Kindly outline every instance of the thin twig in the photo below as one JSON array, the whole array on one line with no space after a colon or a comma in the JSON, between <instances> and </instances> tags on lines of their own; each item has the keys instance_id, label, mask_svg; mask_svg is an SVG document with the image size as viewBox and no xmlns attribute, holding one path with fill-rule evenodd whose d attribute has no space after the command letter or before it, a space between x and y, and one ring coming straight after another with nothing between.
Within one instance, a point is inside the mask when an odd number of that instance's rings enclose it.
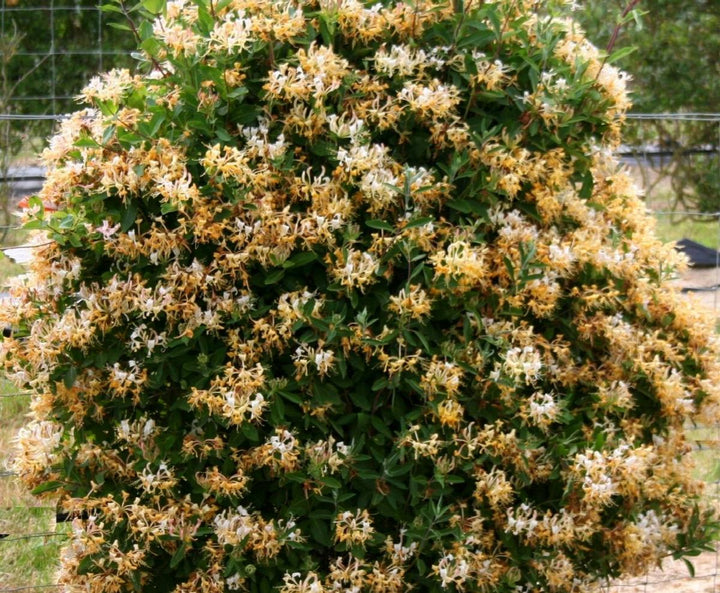
<instances>
[{"instance_id":1,"label":"thin twig","mask_svg":"<svg viewBox=\"0 0 720 593\"><path fill-rule=\"evenodd\" d=\"M631 0L624 10L621 15L620 20L614 29L611 37L606 48L607 53L610 54L612 51L616 42L623 24L625 17L639 4L641 0Z\"/></svg>"},{"instance_id":2,"label":"thin twig","mask_svg":"<svg viewBox=\"0 0 720 593\"><path fill-rule=\"evenodd\" d=\"M29 244L14 246L0 247L0 251L4 251L23 248L33 249L46 246L51 245L55 243L55 241L47 241L41 243L33 244Z\"/></svg>"},{"instance_id":3,"label":"thin twig","mask_svg":"<svg viewBox=\"0 0 720 593\"><path fill-rule=\"evenodd\" d=\"M0 589L0 593L14 593L24 591L39 589L59 588L63 586L59 584L47 584L45 585L33 585L25 586L10 588L4 588Z\"/></svg>"},{"instance_id":4,"label":"thin twig","mask_svg":"<svg viewBox=\"0 0 720 593\"><path fill-rule=\"evenodd\" d=\"M599 69L595 78L596 82L599 78L601 73L608 60L616 42L624 22L625 17L639 4L641 0L631 0L623 11L617 24L614 29L609 42L606 48L606 54Z\"/></svg>"},{"instance_id":5,"label":"thin twig","mask_svg":"<svg viewBox=\"0 0 720 593\"><path fill-rule=\"evenodd\" d=\"M0 544L18 541L22 541L35 538L48 537L61 537L65 538L69 536L65 533L51 532L44 532L40 533L21 535L5 538L0 539Z\"/></svg>"},{"instance_id":6,"label":"thin twig","mask_svg":"<svg viewBox=\"0 0 720 593\"><path fill-rule=\"evenodd\" d=\"M139 45L143 41L136 26L127 9L124 0L119 0L119 5L123 15L126 19L136 40ZM155 57L146 52L150 59L155 69L159 71L163 76L167 76L167 72L162 67Z\"/></svg>"}]
</instances>

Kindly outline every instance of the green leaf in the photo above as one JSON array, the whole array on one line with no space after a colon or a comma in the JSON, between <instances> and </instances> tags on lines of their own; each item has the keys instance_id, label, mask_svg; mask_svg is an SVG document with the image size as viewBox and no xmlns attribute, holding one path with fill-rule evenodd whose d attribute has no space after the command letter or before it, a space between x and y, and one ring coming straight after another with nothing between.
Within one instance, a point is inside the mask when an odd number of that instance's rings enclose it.
<instances>
[{"instance_id":1,"label":"green leaf","mask_svg":"<svg viewBox=\"0 0 720 593\"><path fill-rule=\"evenodd\" d=\"M221 141L227 143L232 142L233 138L224 128L217 128L215 131L216 137Z\"/></svg>"},{"instance_id":2,"label":"green leaf","mask_svg":"<svg viewBox=\"0 0 720 593\"><path fill-rule=\"evenodd\" d=\"M689 574L691 578L695 578L695 568L692 562L687 558L683 557L682 560L685 564L687 568Z\"/></svg>"},{"instance_id":3,"label":"green leaf","mask_svg":"<svg viewBox=\"0 0 720 593\"><path fill-rule=\"evenodd\" d=\"M394 232L395 228L391 224L384 221L375 219L365 221L366 226L374 229L386 231L390 232Z\"/></svg>"},{"instance_id":4,"label":"green leaf","mask_svg":"<svg viewBox=\"0 0 720 593\"><path fill-rule=\"evenodd\" d=\"M467 482L467 479L464 477L456 475L446 475L445 474L444 479L446 483L457 484L462 484Z\"/></svg>"},{"instance_id":5,"label":"green leaf","mask_svg":"<svg viewBox=\"0 0 720 593\"><path fill-rule=\"evenodd\" d=\"M297 394L282 390L278 390L277 393L289 401L298 405L303 405L303 399Z\"/></svg>"},{"instance_id":6,"label":"green leaf","mask_svg":"<svg viewBox=\"0 0 720 593\"><path fill-rule=\"evenodd\" d=\"M120 14L124 14L123 13L120 7L113 4L102 4L99 9L103 12L112 12Z\"/></svg>"},{"instance_id":7,"label":"green leaf","mask_svg":"<svg viewBox=\"0 0 720 593\"><path fill-rule=\"evenodd\" d=\"M283 265L283 267L288 268L300 267L317 260L317 255L313 252L301 252L288 259Z\"/></svg>"},{"instance_id":8,"label":"green leaf","mask_svg":"<svg viewBox=\"0 0 720 593\"><path fill-rule=\"evenodd\" d=\"M424 226L434 221L434 217L423 217L410 221L405 227L405 229L411 229L419 227Z\"/></svg>"},{"instance_id":9,"label":"green leaf","mask_svg":"<svg viewBox=\"0 0 720 593\"><path fill-rule=\"evenodd\" d=\"M338 150L336 145L333 143L325 141L314 141L310 146L310 150L312 154L323 157L328 157L335 156Z\"/></svg>"},{"instance_id":10,"label":"green leaf","mask_svg":"<svg viewBox=\"0 0 720 593\"><path fill-rule=\"evenodd\" d=\"M142 592L142 579L141 574L142 574L140 570L134 570L130 572L130 579L133 586L133 590L137 592ZM93 560L92 559L91 555L85 558Z\"/></svg>"},{"instance_id":11,"label":"green leaf","mask_svg":"<svg viewBox=\"0 0 720 593\"><path fill-rule=\"evenodd\" d=\"M323 476L319 481L323 484L333 489L337 489L338 490L342 488L342 483L338 479L328 476Z\"/></svg>"},{"instance_id":12,"label":"green leaf","mask_svg":"<svg viewBox=\"0 0 720 593\"><path fill-rule=\"evenodd\" d=\"M162 214L167 214L172 212L176 212L178 209L178 204L175 203L165 202L161 204L160 209Z\"/></svg>"},{"instance_id":13,"label":"green leaf","mask_svg":"<svg viewBox=\"0 0 720 593\"><path fill-rule=\"evenodd\" d=\"M151 56L155 56L161 48L162 44L155 38L151 37L141 42L139 46L144 51Z\"/></svg>"},{"instance_id":14,"label":"green leaf","mask_svg":"<svg viewBox=\"0 0 720 593\"><path fill-rule=\"evenodd\" d=\"M130 202L127 208L124 212L122 216L121 223L121 232L127 232L130 228L134 226L137 215L138 210L137 206L134 202Z\"/></svg>"},{"instance_id":15,"label":"green leaf","mask_svg":"<svg viewBox=\"0 0 720 593\"><path fill-rule=\"evenodd\" d=\"M96 140L87 135L83 135L74 142L74 146L82 148L97 148L101 146Z\"/></svg>"},{"instance_id":16,"label":"green leaf","mask_svg":"<svg viewBox=\"0 0 720 593\"><path fill-rule=\"evenodd\" d=\"M77 370L75 366L71 366L66 372L63 378L63 383L67 389L71 389L75 383L77 376Z\"/></svg>"},{"instance_id":17,"label":"green leaf","mask_svg":"<svg viewBox=\"0 0 720 593\"><path fill-rule=\"evenodd\" d=\"M111 22L106 25L114 29L123 31L130 32L132 31L128 24L123 23Z\"/></svg>"},{"instance_id":18,"label":"green leaf","mask_svg":"<svg viewBox=\"0 0 720 593\"><path fill-rule=\"evenodd\" d=\"M383 376L379 378L372 384L371 389L373 391L379 391L387 387L389 383L388 382L388 378L384 376Z\"/></svg>"},{"instance_id":19,"label":"green leaf","mask_svg":"<svg viewBox=\"0 0 720 593\"><path fill-rule=\"evenodd\" d=\"M374 428L380 433L386 436L391 439L393 439L393 435L385 421L374 414L371 418L371 423Z\"/></svg>"},{"instance_id":20,"label":"green leaf","mask_svg":"<svg viewBox=\"0 0 720 593\"><path fill-rule=\"evenodd\" d=\"M235 103L239 101L248 94L248 90L245 86L241 86L231 90L227 95L228 98L234 100Z\"/></svg>"},{"instance_id":21,"label":"green leaf","mask_svg":"<svg viewBox=\"0 0 720 593\"><path fill-rule=\"evenodd\" d=\"M274 398L270 409L270 413L271 419L274 425L282 425L285 420L285 405L282 398Z\"/></svg>"},{"instance_id":22,"label":"green leaf","mask_svg":"<svg viewBox=\"0 0 720 593\"><path fill-rule=\"evenodd\" d=\"M44 493L56 490L64 486L64 483L59 481L54 480L52 481L46 482L32 489L31 493L36 496Z\"/></svg>"},{"instance_id":23,"label":"green leaf","mask_svg":"<svg viewBox=\"0 0 720 593\"><path fill-rule=\"evenodd\" d=\"M175 568L184 558L186 554L187 543L183 541L173 555L170 561L170 568Z\"/></svg>"},{"instance_id":24,"label":"green leaf","mask_svg":"<svg viewBox=\"0 0 720 593\"><path fill-rule=\"evenodd\" d=\"M147 11L152 14L158 14L165 6L165 0L141 0L143 7Z\"/></svg>"},{"instance_id":25,"label":"green leaf","mask_svg":"<svg viewBox=\"0 0 720 593\"><path fill-rule=\"evenodd\" d=\"M334 15L329 14L325 12L322 12L319 19L320 31L324 44L330 47L332 47L334 41L335 29L336 24Z\"/></svg>"},{"instance_id":26,"label":"green leaf","mask_svg":"<svg viewBox=\"0 0 720 593\"><path fill-rule=\"evenodd\" d=\"M116 128L113 124L104 129L103 135L102 144L105 145L109 144L116 132Z\"/></svg>"},{"instance_id":27,"label":"green leaf","mask_svg":"<svg viewBox=\"0 0 720 593\"><path fill-rule=\"evenodd\" d=\"M633 45L617 50L613 52L608 59L608 62L611 63L617 62L622 60L631 54L635 52L638 48Z\"/></svg>"},{"instance_id":28,"label":"green leaf","mask_svg":"<svg viewBox=\"0 0 720 593\"><path fill-rule=\"evenodd\" d=\"M594 186L594 179L591 171L587 171L583 177L581 189L578 193L579 197L584 200L590 200Z\"/></svg>"},{"instance_id":29,"label":"green leaf","mask_svg":"<svg viewBox=\"0 0 720 593\"><path fill-rule=\"evenodd\" d=\"M319 519L315 519L310 522L310 533L314 540L324 546L330 546L332 542L330 534L330 530L327 522Z\"/></svg>"},{"instance_id":30,"label":"green leaf","mask_svg":"<svg viewBox=\"0 0 720 593\"><path fill-rule=\"evenodd\" d=\"M473 210L472 204L469 200L459 199L455 199L457 200L452 200L447 203L448 207L465 214L470 214Z\"/></svg>"},{"instance_id":31,"label":"green leaf","mask_svg":"<svg viewBox=\"0 0 720 593\"><path fill-rule=\"evenodd\" d=\"M35 219L27 222L28 223L23 224L22 228L26 230L30 230L47 229L47 223L42 219ZM4 252L0 251L0 259L4 258L5 256Z\"/></svg>"},{"instance_id":32,"label":"green leaf","mask_svg":"<svg viewBox=\"0 0 720 593\"><path fill-rule=\"evenodd\" d=\"M285 271L282 267L270 273L265 277L264 282L265 285L270 285L274 284L278 282L284 277Z\"/></svg>"},{"instance_id":33,"label":"green leaf","mask_svg":"<svg viewBox=\"0 0 720 593\"><path fill-rule=\"evenodd\" d=\"M134 132L123 129L119 129L117 132L117 138L121 145L126 149L139 144L142 142L142 138Z\"/></svg>"},{"instance_id":34,"label":"green leaf","mask_svg":"<svg viewBox=\"0 0 720 593\"><path fill-rule=\"evenodd\" d=\"M253 442L257 442L260 439L258 430L253 424L245 423L241 425L241 431L247 438Z\"/></svg>"},{"instance_id":35,"label":"green leaf","mask_svg":"<svg viewBox=\"0 0 720 593\"><path fill-rule=\"evenodd\" d=\"M343 379L347 377L347 365L345 357L342 355L336 355L336 366L340 376Z\"/></svg>"}]
</instances>

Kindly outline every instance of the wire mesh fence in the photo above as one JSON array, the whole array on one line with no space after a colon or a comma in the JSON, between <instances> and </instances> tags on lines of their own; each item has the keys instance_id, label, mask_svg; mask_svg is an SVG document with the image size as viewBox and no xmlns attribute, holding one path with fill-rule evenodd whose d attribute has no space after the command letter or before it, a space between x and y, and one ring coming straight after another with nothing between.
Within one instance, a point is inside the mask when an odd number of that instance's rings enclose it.
<instances>
[{"instance_id":1,"label":"wire mesh fence","mask_svg":"<svg viewBox=\"0 0 720 593\"><path fill-rule=\"evenodd\" d=\"M8 80L13 92L5 99L10 112L28 115L46 114L55 115L67 112L72 105L73 98L85 83L88 73L101 72L110 67L130 64L129 51L133 44L125 32L112 26L118 24L114 14L103 9L103 3L96 0L23 0L0 0L0 35L4 41L6 55L4 59Z\"/></svg>"}]
</instances>

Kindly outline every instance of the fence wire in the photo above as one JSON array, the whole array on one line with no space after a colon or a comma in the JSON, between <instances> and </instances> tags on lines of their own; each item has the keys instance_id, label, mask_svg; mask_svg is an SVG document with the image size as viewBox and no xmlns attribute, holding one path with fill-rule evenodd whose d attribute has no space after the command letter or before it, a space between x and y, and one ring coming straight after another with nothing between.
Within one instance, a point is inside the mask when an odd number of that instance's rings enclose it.
<instances>
[{"instance_id":1,"label":"fence wire","mask_svg":"<svg viewBox=\"0 0 720 593\"><path fill-rule=\"evenodd\" d=\"M11 97L7 97L12 112L27 114L58 114L67 110L67 106L83 85L82 73L90 71L100 72L123 61L129 55L128 44L121 41L124 35L108 26L112 21L112 15L102 9L102 2L95 0L46 0L19 3L19 0L0 0L0 31L7 53L11 53L13 62L8 73L18 81ZM18 71L23 75L19 80Z\"/></svg>"},{"instance_id":2,"label":"fence wire","mask_svg":"<svg viewBox=\"0 0 720 593\"><path fill-rule=\"evenodd\" d=\"M57 584L39 584L35 585L16 586L8 587L0 587L0 593L9 593L32 592L43 590L59 590L65 587L65 585ZM0 580L0 585L3 583Z\"/></svg>"}]
</instances>

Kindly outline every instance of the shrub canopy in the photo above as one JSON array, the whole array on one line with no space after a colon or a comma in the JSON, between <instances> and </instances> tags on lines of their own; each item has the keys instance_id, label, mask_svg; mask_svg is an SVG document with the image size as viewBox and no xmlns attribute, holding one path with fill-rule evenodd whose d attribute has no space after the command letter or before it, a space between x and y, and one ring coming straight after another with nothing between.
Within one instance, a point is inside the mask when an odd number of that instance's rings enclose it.
<instances>
[{"instance_id":1,"label":"shrub canopy","mask_svg":"<svg viewBox=\"0 0 720 593\"><path fill-rule=\"evenodd\" d=\"M94 79L82 93L89 107L66 120L46 151L49 179L25 216L48 236L0 315L17 329L0 351L7 373L33 392L33 419L21 434L16 468L38 495L55 496L75 518L59 578L69 591L217 592L238 589L287 593L438 591L574 591L615 575L641 572L667 554L693 553L707 543L712 521L700 505L701 489L685 463L684 422L705 416L714 422L719 381L716 342L698 310L686 305L666 286L680 260L673 249L658 242L632 183L610 157L627 103L624 79L572 24L535 1L459 2L428 0L367 5L354 0L168 2L157 19L139 26L147 74L115 70ZM40 200L55 202L60 211L43 215Z\"/></svg>"}]
</instances>

